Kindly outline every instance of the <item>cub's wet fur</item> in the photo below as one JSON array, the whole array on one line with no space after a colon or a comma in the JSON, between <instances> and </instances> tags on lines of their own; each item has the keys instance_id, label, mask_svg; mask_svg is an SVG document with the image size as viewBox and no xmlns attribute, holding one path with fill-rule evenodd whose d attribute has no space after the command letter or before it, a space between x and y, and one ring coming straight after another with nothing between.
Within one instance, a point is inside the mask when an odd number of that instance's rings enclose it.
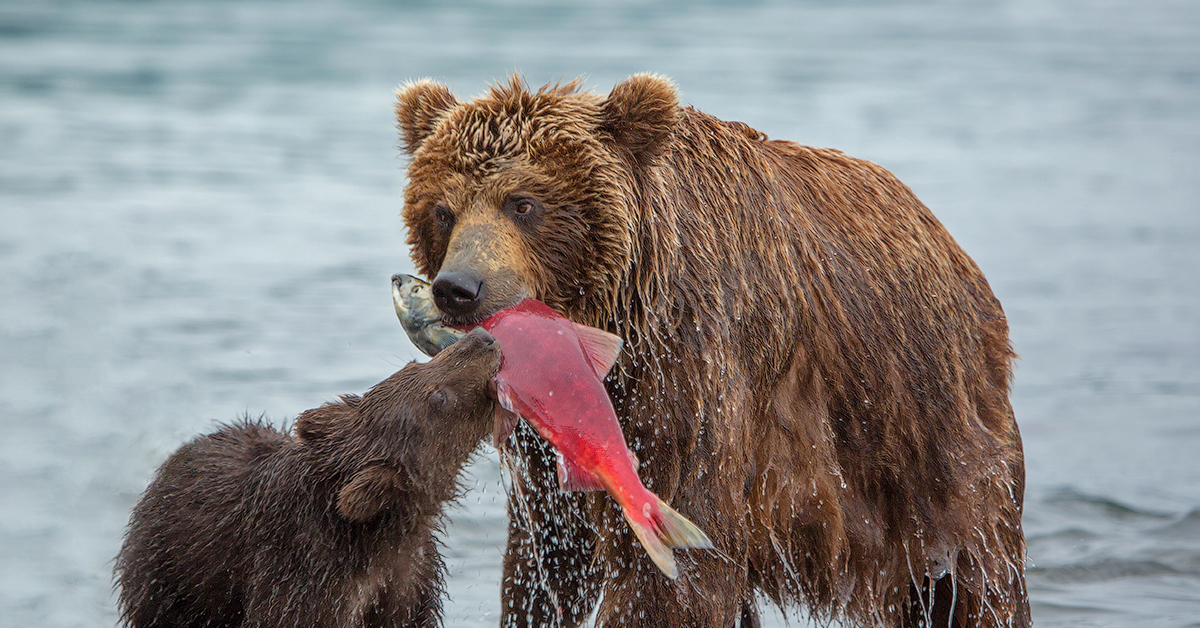
<instances>
[{"instance_id":1,"label":"cub's wet fur","mask_svg":"<svg viewBox=\"0 0 1200 628\"><path fill-rule=\"evenodd\" d=\"M135 508L116 565L123 623L140 628L155 626L440 626L444 567L435 538L444 504L458 495L458 474L490 429L494 403L487 388L500 363L499 345L484 330L476 330L429 362L409 364L361 396L348 395L298 416L293 436L260 422L242 421L197 438L180 448L165 462Z\"/></svg>"}]
</instances>

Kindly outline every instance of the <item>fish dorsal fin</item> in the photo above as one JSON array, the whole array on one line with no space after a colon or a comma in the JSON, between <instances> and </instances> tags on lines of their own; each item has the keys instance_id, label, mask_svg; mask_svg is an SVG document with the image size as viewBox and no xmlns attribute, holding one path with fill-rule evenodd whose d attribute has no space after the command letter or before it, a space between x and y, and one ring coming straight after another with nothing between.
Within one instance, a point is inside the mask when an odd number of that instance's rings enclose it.
<instances>
[{"instance_id":1,"label":"fish dorsal fin","mask_svg":"<svg viewBox=\"0 0 1200 628\"><path fill-rule=\"evenodd\" d=\"M575 328L582 346L591 366L599 379L603 379L615 363L624 342L620 337L596 328L575 323Z\"/></svg>"}]
</instances>

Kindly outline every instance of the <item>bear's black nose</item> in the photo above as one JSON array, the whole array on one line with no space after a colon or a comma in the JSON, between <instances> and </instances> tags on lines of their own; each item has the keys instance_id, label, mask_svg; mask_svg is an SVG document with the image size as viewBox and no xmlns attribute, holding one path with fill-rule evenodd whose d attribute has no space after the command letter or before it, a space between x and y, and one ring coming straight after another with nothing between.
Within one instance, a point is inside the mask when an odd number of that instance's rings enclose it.
<instances>
[{"instance_id":1,"label":"bear's black nose","mask_svg":"<svg viewBox=\"0 0 1200 628\"><path fill-rule=\"evenodd\" d=\"M466 317L477 309L484 297L484 288L482 280L472 273L459 271L440 272L432 284L432 290L435 302L439 309L453 317L459 318Z\"/></svg>"}]
</instances>

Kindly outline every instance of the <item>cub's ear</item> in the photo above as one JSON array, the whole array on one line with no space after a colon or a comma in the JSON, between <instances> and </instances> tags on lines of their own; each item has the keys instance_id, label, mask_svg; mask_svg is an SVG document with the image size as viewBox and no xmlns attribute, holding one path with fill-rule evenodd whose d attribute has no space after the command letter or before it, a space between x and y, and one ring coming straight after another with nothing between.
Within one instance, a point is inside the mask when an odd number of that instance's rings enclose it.
<instances>
[{"instance_id":1,"label":"cub's ear","mask_svg":"<svg viewBox=\"0 0 1200 628\"><path fill-rule=\"evenodd\" d=\"M379 465L371 465L359 472L339 491L337 499L337 509L339 514L350 521L363 522L374 518L383 510L398 506L403 509L409 494L414 488L406 473L401 470Z\"/></svg>"},{"instance_id":2,"label":"cub's ear","mask_svg":"<svg viewBox=\"0 0 1200 628\"><path fill-rule=\"evenodd\" d=\"M429 79L422 79L403 84L396 90L397 102L394 109L405 150L408 154L414 153L433 130L441 117L459 103L448 87Z\"/></svg>"},{"instance_id":3,"label":"cub's ear","mask_svg":"<svg viewBox=\"0 0 1200 628\"><path fill-rule=\"evenodd\" d=\"M339 429L339 425L354 415L361 401L357 395L342 395L339 401L331 402L324 404L318 408L307 410L297 417L295 424L295 430L298 437L304 441L315 442L327 437Z\"/></svg>"},{"instance_id":4,"label":"cub's ear","mask_svg":"<svg viewBox=\"0 0 1200 628\"><path fill-rule=\"evenodd\" d=\"M674 85L665 77L649 74L638 74L616 85L602 105L602 130L611 135L615 144L624 149L639 163L648 163L662 154L671 139L675 127L680 117L679 98Z\"/></svg>"},{"instance_id":5,"label":"cub's ear","mask_svg":"<svg viewBox=\"0 0 1200 628\"><path fill-rule=\"evenodd\" d=\"M326 438L334 429L338 414L326 405L319 408L308 410L297 417L295 424L296 435L304 441L314 442Z\"/></svg>"}]
</instances>

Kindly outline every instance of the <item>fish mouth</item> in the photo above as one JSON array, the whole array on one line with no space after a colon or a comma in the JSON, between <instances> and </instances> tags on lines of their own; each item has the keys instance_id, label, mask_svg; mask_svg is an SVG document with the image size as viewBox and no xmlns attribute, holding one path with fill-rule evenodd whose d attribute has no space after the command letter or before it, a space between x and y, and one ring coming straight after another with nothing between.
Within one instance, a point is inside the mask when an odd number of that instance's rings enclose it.
<instances>
[{"instance_id":1,"label":"fish mouth","mask_svg":"<svg viewBox=\"0 0 1200 628\"><path fill-rule=\"evenodd\" d=\"M416 282L421 280L410 275L402 274L394 274L391 278L391 283L393 298L395 302L398 306L404 302L402 300L405 295L405 288L407 287L411 290L412 288L404 284L409 284L410 286L417 285Z\"/></svg>"},{"instance_id":2,"label":"fish mouth","mask_svg":"<svg viewBox=\"0 0 1200 628\"><path fill-rule=\"evenodd\" d=\"M392 275L391 280L393 290L400 291L406 287L405 284L409 284L410 290L430 285L422 279L413 275L399 273Z\"/></svg>"},{"instance_id":3,"label":"fish mouth","mask_svg":"<svg viewBox=\"0 0 1200 628\"><path fill-rule=\"evenodd\" d=\"M396 308L403 308L403 304L402 283L403 279L401 275L393 275L391 287L394 304Z\"/></svg>"}]
</instances>

